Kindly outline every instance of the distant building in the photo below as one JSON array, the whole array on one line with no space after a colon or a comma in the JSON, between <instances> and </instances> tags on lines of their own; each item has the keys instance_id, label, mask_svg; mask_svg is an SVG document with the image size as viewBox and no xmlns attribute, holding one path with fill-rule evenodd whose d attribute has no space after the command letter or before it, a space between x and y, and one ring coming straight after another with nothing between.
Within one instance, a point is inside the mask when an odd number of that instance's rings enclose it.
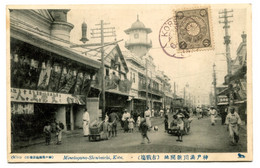
<instances>
[{"instance_id":1,"label":"distant building","mask_svg":"<svg viewBox=\"0 0 260 168\"><path fill-rule=\"evenodd\" d=\"M137 15L137 21L132 24L131 28L125 30L125 33L129 35L129 39L125 42L125 47L129 50L122 53L126 58L129 69L128 76L132 83L132 87L130 93L132 97L130 106L132 110L142 113L145 111L146 104L150 109L154 109L154 111L158 111L163 108L170 107L173 96L169 82L170 79L160 71L156 71L156 66L154 65L153 58L149 55L149 50L152 46L152 41L148 39L148 34L152 32L151 28L146 28L144 24L140 21ZM148 95L148 101L146 98L146 92Z\"/></svg>"}]
</instances>

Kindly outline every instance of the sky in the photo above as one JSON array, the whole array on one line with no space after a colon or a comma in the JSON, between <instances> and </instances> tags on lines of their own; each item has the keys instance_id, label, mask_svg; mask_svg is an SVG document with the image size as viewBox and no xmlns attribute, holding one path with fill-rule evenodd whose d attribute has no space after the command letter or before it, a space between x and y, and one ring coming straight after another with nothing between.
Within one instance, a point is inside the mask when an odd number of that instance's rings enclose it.
<instances>
[{"instance_id":1,"label":"sky","mask_svg":"<svg viewBox=\"0 0 260 168\"><path fill-rule=\"evenodd\" d=\"M115 28L118 40L122 39L125 40L119 43L121 50L127 50L124 46L124 42L128 39L128 35L125 34L124 30L128 29L136 20L138 15L141 22L143 22L145 26L152 29L152 33L150 33L148 37L152 40L153 46L149 52L154 59L155 64L159 70L163 70L171 79L171 85L176 82L178 95L183 97L183 89L186 84L190 86L185 90L192 95L209 96L209 92L213 91L212 83L213 79L212 75L213 71L213 64L216 63L217 85L219 86L223 84L225 76L227 72L226 65L227 65L225 57L222 53L225 53L224 38L223 40L224 33L223 24L219 24L219 11L223 10L223 6L215 5L211 5L211 17L212 29L215 46L213 50L207 51L200 51L184 54L187 57L183 59L179 59L167 56L160 47L159 40L159 31L164 22L173 16L173 9L178 8L173 5L86 5L72 9L68 14L68 21L74 25L74 28L71 32L71 42L82 44L79 40L81 37L81 25L84 20L88 26L88 33L89 43L96 42L97 39L91 39L90 36L90 29L99 27L94 24L99 24L101 19L111 24L106 26ZM228 10L233 9L232 15L229 32L231 37L231 43L230 47L231 51L231 56L234 60L236 56L236 51L241 41L241 35L243 31L247 32L247 23L246 10L245 6L225 6ZM104 41L113 41L114 39L108 38Z\"/></svg>"}]
</instances>

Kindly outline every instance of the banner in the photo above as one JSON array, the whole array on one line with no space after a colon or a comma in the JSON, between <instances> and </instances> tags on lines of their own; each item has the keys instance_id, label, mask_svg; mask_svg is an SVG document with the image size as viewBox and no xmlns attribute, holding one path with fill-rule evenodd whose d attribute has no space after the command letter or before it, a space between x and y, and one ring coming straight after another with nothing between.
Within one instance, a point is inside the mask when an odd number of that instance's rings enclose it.
<instances>
[{"instance_id":1,"label":"banner","mask_svg":"<svg viewBox=\"0 0 260 168\"><path fill-rule=\"evenodd\" d=\"M32 90L25 89L11 88L11 101L14 102L20 102L35 103L39 103L58 104L78 104L82 105L86 103L77 97L70 94L57 93L53 92L42 91Z\"/></svg>"}]
</instances>

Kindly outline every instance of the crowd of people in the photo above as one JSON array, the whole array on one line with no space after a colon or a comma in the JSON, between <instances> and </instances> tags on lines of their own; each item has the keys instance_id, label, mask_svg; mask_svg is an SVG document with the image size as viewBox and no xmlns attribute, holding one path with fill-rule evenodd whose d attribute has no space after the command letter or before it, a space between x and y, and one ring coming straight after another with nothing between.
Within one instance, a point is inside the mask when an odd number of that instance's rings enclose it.
<instances>
[{"instance_id":1,"label":"crowd of people","mask_svg":"<svg viewBox=\"0 0 260 168\"><path fill-rule=\"evenodd\" d=\"M118 131L118 123L120 123L124 133L132 133L136 130L141 132L142 138L142 144L144 144L146 139L150 144L151 142L147 133L152 127L151 119L152 115L152 111L150 111L149 107L147 107L142 116L138 113L128 112L125 108L121 117L117 112L113 111L106 113L106 118L100 123L102 134L102 139L108 139L112 137L117 137ZM216 123L216 119L219 113L212 105L206 112L208 113L206 115L201 108L197 107L195 111L185 108L179 109L174 112L170 114L167 110L159 110L159 116L164 116L164 122L165 132L168 132L168 128L172 128L176 129L178 138L176 141L183 142L183 135L188 133L190 126L191 121L192 121L190 117L193 115L193 118L197 116L199 120L206 116L210 116L210 122L213 127ZM240 117L234 108L230 108L226 110L225 109L226 115L220 113L222 125L227 125L227 129L229 133L231 144L234 145L238 143L239 139L239 130L241 123ZM55 140L56 144L60 145L62 140L62 134L64 127L63 123L57 122L54 118L53 122L47 122L43 129L45 136L45 141L46 145L50 145L51 138L55 135ZM89 137L91 124L90 118L87 107L84 112L82 117L83 129L83 133L84 137ZM169 125L169 115L172 115L172 121Z\"/></svg>"}]
</instances>

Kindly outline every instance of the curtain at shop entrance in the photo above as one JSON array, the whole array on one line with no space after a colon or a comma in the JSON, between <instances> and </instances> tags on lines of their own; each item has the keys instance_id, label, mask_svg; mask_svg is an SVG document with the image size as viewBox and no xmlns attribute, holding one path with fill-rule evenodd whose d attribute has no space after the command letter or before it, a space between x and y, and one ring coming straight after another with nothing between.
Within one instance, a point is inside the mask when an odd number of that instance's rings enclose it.
<instances>
[{"instance_id":1,"label":"curtain at shop entrance","mask_svg":"<svg viewBox=\"0 0 260 168\"><path fill-rule=\"evenodd\" d=\"M14 143L20 141L28 141L31 139L35 139L43 136L43 128L47 121L53 122L55 118L55 112L57 111L58 105L46 104L34 104L33 103L34 107L33 113L13 113L11 117L11 126L13 137L13 141ZM13 107L17 104L21 104L23 107L26 103L12 103L12 107Z\"/></svg>"},{"instance_id":2,"label":"curtain at shop entrance","mask_svg":"<svg viewBox=\"0 0 260 168\"><path fill-rule=\"evenodd\" d=\"M144 113L146 109L146 101L144 100L134 99L134 108L133 108L135 112L137 112L142 118L144 115Z\"/></svg>"}]
</instances>

